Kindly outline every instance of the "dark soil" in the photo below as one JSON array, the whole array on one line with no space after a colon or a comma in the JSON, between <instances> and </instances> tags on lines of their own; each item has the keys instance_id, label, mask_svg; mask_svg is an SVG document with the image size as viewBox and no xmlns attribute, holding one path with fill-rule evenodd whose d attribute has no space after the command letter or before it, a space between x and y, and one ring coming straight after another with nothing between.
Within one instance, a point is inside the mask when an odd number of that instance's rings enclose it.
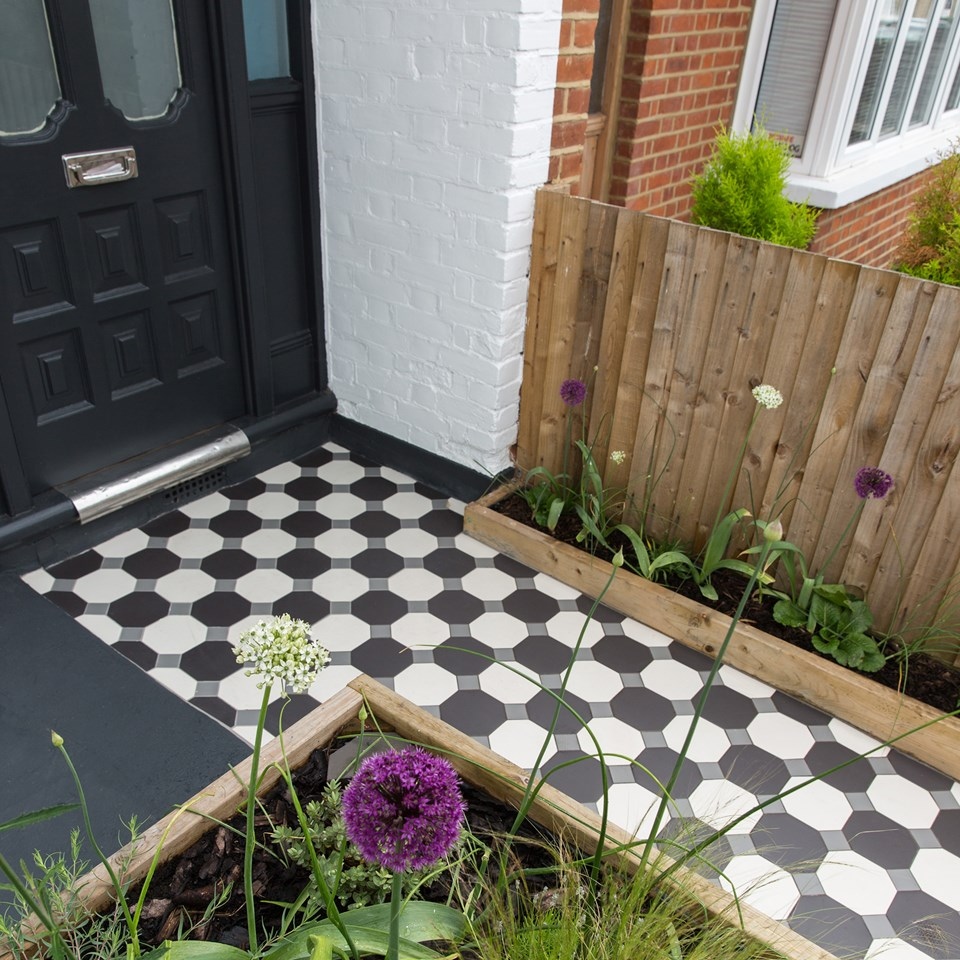
<instances>
[{"instance_id":1,"label":"dark soil","mask_svg":"<svg viewBox=\"0 0 960 960\"><path fill-rule=\"evenodd\" d=\"M903 670L903 658L890 656L884 668L875 673L859 674L945 712L956 710L960 704L960 670L931 655L913 652L907 660ZM744 578L730 571L720 571L711 577L719 595L717 601L707 601L692 580L674 579L660 585L728 615L733 615L741 598L745 584ZM806 629L781 626L773 617L774 598L753 596L747 604L742 621L824 659L833 660L814 649ZM526 502L520 496L509 496L493 505L492 509L518 522L547 533L533 522ZM553 537L577 549L584 548L575 538L581 527L576 516L561 517ZM894 644L888 643L884 651L889 655L895 652Z\"/></svg>"},{"instance_id":2,"label":"dark soil","mask_svg":"<svg viewBox=\"0 0 960 960\"><path fill-rule=\"evenodd\" d=\"M157 947L166 939L176 939L178 928L193 929L190 939L231 944L245 949L248 945L243 887L244 814L238 814L227 825L213 828L181 856L160 868L152 880L141 923L141 943ZM307 870L286 863L266 835L279 825L297 826L296 816L287 787L282 782L261 802L264 813L255 822L260 843L255 850L253 884L260 928L279 929L283 911L272 902L293 902L311 879ZM468 784L462 784L467 806L467 821L473 835L492 845L512 827L514 811ZM293 777L302 806L320 796L327 780L329 750L317 749ZM527 868L549 866L542 843L543 836L533 824L524 824L518 833L521 839L513 849ZM450 878L442 875L422 892L420 898L444 903L450 891ZM232 884L231 894L206 923L200 923L209 904L228 884ZM466 890L474 878L469 869L462 871L459 881ZM496 857L492 857L488 877L497 879ZM130 893L130 902L135 902L139 890Z\"/></svg>"}]
</instances>

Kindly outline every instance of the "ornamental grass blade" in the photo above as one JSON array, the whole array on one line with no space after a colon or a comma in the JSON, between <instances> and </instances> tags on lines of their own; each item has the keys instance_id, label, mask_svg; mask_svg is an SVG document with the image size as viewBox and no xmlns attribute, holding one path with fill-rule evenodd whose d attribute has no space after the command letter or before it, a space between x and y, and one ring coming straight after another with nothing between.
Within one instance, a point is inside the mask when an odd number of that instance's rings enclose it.
<instances>
[{"instance_id":1,"label":"ornamental grass blade","mask_svg":"<svg viewBox=\"0 0 960 960\"><path fill-rule=\"evenodd\" d=\"M0 824L0 832L10 829L15 829L52 819L77 808L80 804L74 803L57 805L30 812Z\"/></svg>"}]
</instances>

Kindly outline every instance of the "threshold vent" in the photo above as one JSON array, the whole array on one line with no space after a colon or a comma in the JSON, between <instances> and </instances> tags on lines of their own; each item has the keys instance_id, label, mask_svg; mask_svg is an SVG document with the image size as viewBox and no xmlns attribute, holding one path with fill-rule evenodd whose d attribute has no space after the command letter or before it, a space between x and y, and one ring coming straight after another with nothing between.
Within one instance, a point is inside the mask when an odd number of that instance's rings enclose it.
<instances>
[{"instance_id":1,"label":"threshold vent","mask_svg":"<svg viewBox=\"0 0 960 960\"><path fill-rule=\"evenodd\" d=\"M80 522L84 523L160 491L173 503L200 496L217 488L224 480L224 466L250 453L250 441L241 429L229 425L197 434L180 442L159 449L57 488L72 501Z\"/></svg>"},{"instance_id":2,"label":"threshold vent","mask_svg":"<svg viewBox=\"0 0 960 960\"><path fill-rule=\"evenodd\" d=\"M217 490L224 484L226 475L224 470L218 469L206 473L200 476L183 481L164 491L163 499L173 505L177 505L197 499Z\"/></svg>"}]
</instances>

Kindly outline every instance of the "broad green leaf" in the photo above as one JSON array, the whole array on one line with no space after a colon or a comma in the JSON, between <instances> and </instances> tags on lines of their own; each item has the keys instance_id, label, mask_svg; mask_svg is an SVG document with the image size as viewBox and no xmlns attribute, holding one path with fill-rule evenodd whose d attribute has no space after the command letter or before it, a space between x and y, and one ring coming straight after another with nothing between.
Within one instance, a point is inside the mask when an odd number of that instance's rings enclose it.
<instances>
[{"instance_id":1,"label":"broad green leaf","mask_svg":"<svg viewBox=\"0 0 960 960\"><path fill-rule=\"evenodd\" d=\"M839 638L835 636L824 636L821 632L812 636L811 641L812 645L820 652L831 656L835 656L838 648Z\"/></svg>"},{"instance_id":2,"label":"broad green leaf","mask_svg":"<svg viewBox=\"0 0 960 960\"><path fill-rule=\"evenodd\" d=\"M724 517L716 526L710 535L704 551L702 563L702 570L705 576L708 576L720 561L727 549L734 528L750 512L744 508L740 508ZM715 592L711 599L716 599Z\"/></svg>"},{"instance_id":3,"label":"broad green leaf","mask_svg":"<svg viewBox=\"0 0 960 960\"><path fill-rule=\"evenodd\" d=\"M0 832L10 829L15 829L52 819L65 813L78 808L79 804L75 803L57 805L26 813L0 824Z\"/></svg>"},{"instance_id":4,"label":"broad green leaf","mask_svg":"<svg viewBox=\"0 0 960 960\"><path fill-rule=\"evenodd\" d=\"M728 569L742 574L748 578L753 575L756 566L736 559L724 559L716 565L716 569ZM760 572L757 577L757 581L765 585L773 582L773 577L766 573Z\"/></svg>"},{"instance_id":5,"label":"broad green leaf","mask_svg":"<svg viewBox=\"0 0 960 960\"><path fill-rule=\"evenodd\" d=\"M642 577L649 578L651 571L649 554L641 536L635 529L626 524L618 524L612 529L623 534L631 544L636 560L636 567Z\"/></svg>"},{"instance_id":6,"label":"broad green leaf","mask_svg":"<svg viewBox=\"0 0 960 960\"><path fill-rule=\"evenodd\" d=\"M409 960L432 960L442 955L422 945L422 941L459 942L464 934L467 924L462 913L445 905L413 900L404 906L400 920L400 956ZM361 953L383 955L386 951L389 922L389 903L355 909L340 916ZM337 949L344 950L347 946L341 934L328 919L301 927L266 954L266 960L310 960L309 937L319 935L328 937Z\"/></svg>"},{"instance_id":7,"label":"broad green leaf","mask_svg":"<svg viewBox=\"0 0 960 960\"><path fill-rule=\"evenodd\" d=\"M161 946L141 956L140 960L249 960L250 956L249 952L229 945L209 942L189 941L165 941Z\"/></svg>"},{"instance_id":8,"label":"broad green leaf","mask_svg":"<svg viewBox=\"0 0 960 960\"><path fill-rule=\"evenodd\" d=\"M827 600L844 607L852 600L843 584L820 584L815 587L815 593Z\"/></svg>"},{"instance_id":9,"label":"broad green leaf","mask_svg":"<svg viewBox=\"0 0 960 960\"><path fill-rule=\"evenodd\" d=\"M547 517L547 521L545 525L551 532L554 531L564 508L564 501L559 497L553 499L549 506Z\"/></svg>"},{"instance_id":10,"label":"broad green leaf","mask_svg":"<svg viewBox=\"0 0 960 960\"><path fill-rule=\"evenodd\" d=\"M775 604L773 610L774 619L780 624L791 627L802 627L806 625L807 615L798 605L787 599L782 599Z\"/></svg>"}]
</instances>

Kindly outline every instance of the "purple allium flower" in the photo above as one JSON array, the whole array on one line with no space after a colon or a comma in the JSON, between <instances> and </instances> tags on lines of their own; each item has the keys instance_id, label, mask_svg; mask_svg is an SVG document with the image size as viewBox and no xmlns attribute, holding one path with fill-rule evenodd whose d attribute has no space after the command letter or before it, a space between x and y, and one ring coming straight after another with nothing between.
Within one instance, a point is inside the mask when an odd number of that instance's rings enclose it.
<instances>
[{"instance_id":1,"label":"purple allium flower","mask_svg":"<svg viewBox=\"0 0 960 960\"><path fill-rule=\"evenodd\" d=\"M342 812L347 835L367 861L377 863L394 872L422 869L437 862L446 855L457 841L465 808L456 773L449 762L420 748L413 748L372 755L363 762L343 794Z\"/></svg>"},{"instance_id":2,"label":"purple allium flower","mask_svg":"<svg viewBox=\"0 0 960 960\"><path fill-rule=\"evenodd\" d=\"M560 395L562 400L567 406L576 407L582 404L586 396L587 390L586 384L582 380L576 379L565 379L560 386Z\"/></svg>"},{"instance_id":3,"label":"purple allium flower","mask_svg":"<svg viewBox=\"0 0 960 960\"><path fill-rule=\"evenodd\" d=\"M878 467L864 466L857 471L854 480L854 484L857 494L861 499L872 498L883 499L893 486L893 477L885 471Z\"/></svg>"}]
</instances>

